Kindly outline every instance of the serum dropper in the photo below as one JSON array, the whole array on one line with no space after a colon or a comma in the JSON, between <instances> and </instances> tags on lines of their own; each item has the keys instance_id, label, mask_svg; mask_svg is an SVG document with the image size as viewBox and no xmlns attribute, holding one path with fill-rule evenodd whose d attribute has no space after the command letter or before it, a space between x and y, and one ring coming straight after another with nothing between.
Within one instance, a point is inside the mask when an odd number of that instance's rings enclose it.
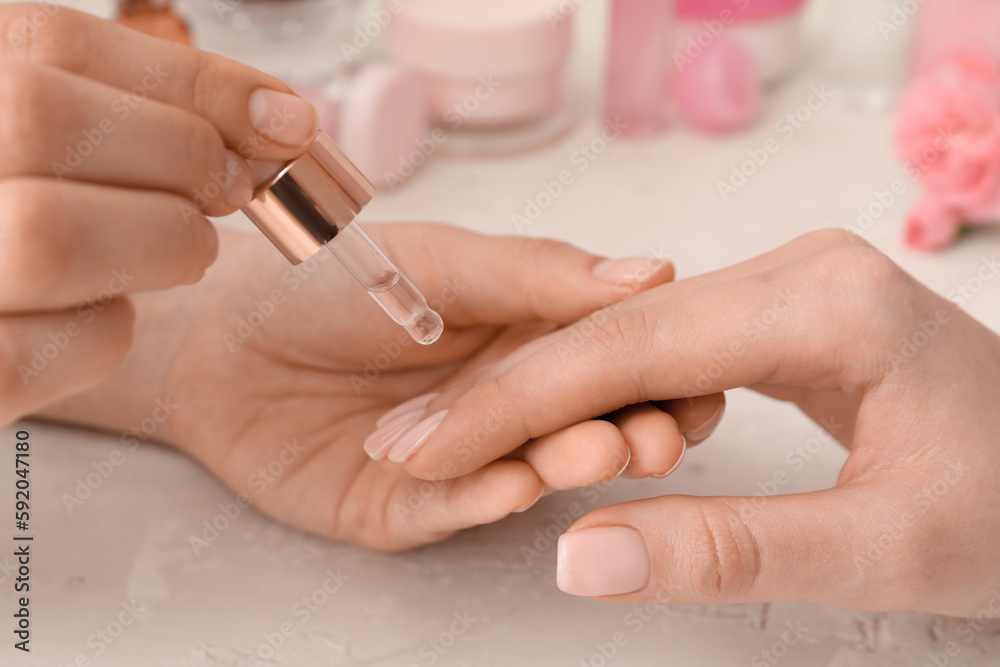
<instances>
[{"instance_id":1,"label":"serum dropper","mask_svg":"<svg viewBox=\"0 0 1000 667\"><path fill-rule=\"evenodd\" d=\"M340 261L369 294L396 323L405 328L414 340L423 345L430 345L439 338L444 329L443 320L428 304L423 296L374 243L354 219L373 196L376 190L324 132L319 131L313 144L305 155L285 165L258 189L253 200L241 210L293 264L299 264L324 249Z\"/></svg>"}]
</instances>

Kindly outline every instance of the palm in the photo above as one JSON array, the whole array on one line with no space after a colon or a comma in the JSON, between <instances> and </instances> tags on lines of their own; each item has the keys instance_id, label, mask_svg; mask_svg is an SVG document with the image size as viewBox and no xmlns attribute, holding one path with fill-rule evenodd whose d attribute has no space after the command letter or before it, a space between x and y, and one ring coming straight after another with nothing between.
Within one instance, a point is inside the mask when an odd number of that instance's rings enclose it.
<instances>
[{"instance_id":1,"label":"palm","mask_svg":"<svg viewBox=\"0 0 1000 667\"><path fill-rule=\"evenodd\" d=\"M408 340L404 331L389 320L334 260L323 262L313 274L293 273L272 248L248 239L239 252L219 260L221 264L197 290L197 325L186 335L173 362L167 384L170 394L183 406L211 406L211 416L200 410L189 410L171 426L178 445L193 455L237 492L247 494L258 509L304 530L378 549L406 548L439 539L480 520L443 511L444 493L434 502L427 502L428 485L370 460L361 447L379 416L404 400L449 384L523 341L525 328L470 324L466 329L451 325L440 343L426 349ZM250 313L268 314L276 288L285 296L264 319ZM454 300L449 294L428 293L428 299ZM249 280L247 266L255 267Z\"/></svg>"}]
</instances>

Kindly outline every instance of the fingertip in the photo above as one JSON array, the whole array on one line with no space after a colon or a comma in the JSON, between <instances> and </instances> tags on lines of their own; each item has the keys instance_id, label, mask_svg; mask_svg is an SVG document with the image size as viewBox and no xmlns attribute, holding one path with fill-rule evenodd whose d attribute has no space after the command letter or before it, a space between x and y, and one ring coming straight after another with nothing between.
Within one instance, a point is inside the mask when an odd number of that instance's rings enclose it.
<instances>
[{"instance_id":1,"label":"fingertip","mask_svg":"<svg viewBox=\"0 0 1000 667\"><path fill-rule=\"evenodd\" d=\"M508 460L503 462L508 469L506 474L511 475L515 481L513 490L504 496L504 503L508 514L513 513L523 513L535 505L543 496L545 492L545 485L532 467L525 462Z\"/></svg>"},{"instance_id":2,"label":"fingertip","mask_svg":"<svg viewBox=\"0 0 1000 667\"><path fill-rule=\"evenodd\" d=\"M312 104L295 93L277 90L264 86L253 88L248 98L247 109L249 123L265 142L260 152L263 153L269 145L287 149L303 149L311 143L319 127L319 115ZM250 154L249 158L265 157L261 154Z\"/></svg>"},{"instance_id":3,"label":"fingertip","mask_svg":"<svg viewBox=\"0 0 1000 667\"><path fill-rule=\"evenodd\" d=\"M725 393L719 393L674 400L657 402L656 405L665 412L673 416L682 435L686 438L688 446L694 446L701 443L711 436L718 427L724 417L726 405Z\"/></svg>"},{"instance_id":4,"label":"fingertip","mask_svg":"<svg viewBox=\"0 0 1000 667\"><path fill-rule=\"evenodd\" d=\"M544 486L535 471L523 461L500 459L465 477L454 480L447 507L449 515L460 523L455 528L463 528L499 521L512 513L526 511L542 497Z\"/></svg>"},{"instance_id":5,"label":"fingertip","mask_svg":"<svg viewBox=\"0 0 1000 667\"><path fill-rule=\"evenodd\" d=\"M191 285L200 281L204 276L208 268L212 266L217 261L220 251L220 242L217 228L206 218L200 215L198 220L192 220L187 223L191 226L189 241L181 249L182 256L177 257L175 267L176 272L175 285Z\"/></svg>"},{"instance_id":6,"label":"fingertip","mask_svg":"<svg viewBox=\"0 0 1000 667\"><path fill-rule=\"evenodd\" d=\"M217 261L220 250L220 242L217 228L207 220L203 230L205 238L206 258L205 268L211 267Z\"/></svg>"},{"instance_id":7,"label":"fingertip","mask_svg":"<svg viewBox=\"0 0 1000 667\"><path fill-rule=\"evenodd\" d=\"M127 326L129 331L129 339L131 339L131 331L137 318L137 312L133 299L128 295L122 295L112 301L109 309L112 314L117 314L121 321L123 326Z\"/></svg>"},{"instance_id":8,"label":"fingertip","mask_svg":"<svg viewBox=\"0 0 1000 667\"><path fill-rule=\"evenodd\" d=\"M567 490L613 481L624 473L632 459L632 452L619 429L613 424L602 419L581 422L533 440L522 448L517 455L533 468L547 487L556 490Z\"/></svg>"},{"instance_id":9,"label":"fingertip","mask_svg":"<svg viewBox=\"0 0 1000 667\"><path fill-rule=\"evenodd\" d=\"M104 343L92 349L94 364L94 372L90 374L81 389L96 385L111 376L124 361L132 344L137 316L137 312L133 300L126 294L114 299L104 307L99 301L82 305L78 311L88 316L88 312L93 312L94 321L99 323L101 334L95 337Z\"/></svg>"}]
</instances>

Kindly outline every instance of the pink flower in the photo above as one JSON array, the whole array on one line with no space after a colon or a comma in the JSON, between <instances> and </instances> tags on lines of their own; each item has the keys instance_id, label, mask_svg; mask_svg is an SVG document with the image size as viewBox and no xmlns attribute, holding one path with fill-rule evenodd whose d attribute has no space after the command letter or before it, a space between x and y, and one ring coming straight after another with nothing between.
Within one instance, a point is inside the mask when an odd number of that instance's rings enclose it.
<instances>
[{"instance_id":1,"label":"pink flower","mask_svg":"<svg viewBox=\"0 0 1000 667\"><path fill-rule=\"evenodd\" d=\"M956 237L960 221L980 222L997 210L1000 199L1000 73L992 59L966 55L957 55L948 59L915 82L900 101L896 143L898 154L907 161L908 169L924 186L927 197L916 207L907 224L907 242L924 250L946 247Z\"/></svg>"},{"instance_id":2,"label":"pink flower","mask_svg":"<svg viewBox=\"0 0 1000 667\"><path fill-rule=\"evenodd\" d=\"M957 237L961 227L961 220L958 212L932 196L926 196L917 205L911 213L906 222L905 235L906 243L911 247L922 250L941 250L951 245Z\"/></svg>"}]
</instances>

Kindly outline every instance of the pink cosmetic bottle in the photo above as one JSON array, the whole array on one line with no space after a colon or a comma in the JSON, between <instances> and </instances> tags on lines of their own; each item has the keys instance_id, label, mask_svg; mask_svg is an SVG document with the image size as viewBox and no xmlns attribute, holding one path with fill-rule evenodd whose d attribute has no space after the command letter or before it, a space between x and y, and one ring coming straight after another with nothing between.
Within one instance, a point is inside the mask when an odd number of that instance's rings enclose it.
<instances>
[{"instance_id":1,"label":"pink cosmetic bottle","mask_svg":"<svg viewBox=\"0 0 1000 667\"><path fill-rule=\"evenodd\" d=\"M605 116L609 122L622 125L625 136L641 136L658 132L666 126L668 111L667 81L670 67L671 41L674 8L672 0L613 0L611 6L606 89Z\"/></svg>"},{"instance_id":2,"label":"pink cosmetic bottle","mask_svg":"<svg viewBox=\"0 0 1000 667\"><path fill-rule=\"evenodd\" d=\"M1000 65L1000 3L996 0L927 0L919 12L913 43L911 75L919 75L948 55L957 52L989 55Z\"/></svg>"},{"instance_id":3,"label":"pink cosmetic bottle","mask_svg":"<svg viewBox=\"0 0 1000 667\"><path fill-rule=\"evenodd\" d=\"M740 129L756 118L761 99L761 81L753 53L742 41L726 33L735 20L734 11L720 11L721 18L678 20L678 9L671 0L612 0L605 112L606 119L626 126L625 134L632 136L648 135L663 130L672 111L691 124L709 132L728 132ZM716 9L714 5L708 9L699 6L703 12Z\"/></svg>"}]
</instances>

